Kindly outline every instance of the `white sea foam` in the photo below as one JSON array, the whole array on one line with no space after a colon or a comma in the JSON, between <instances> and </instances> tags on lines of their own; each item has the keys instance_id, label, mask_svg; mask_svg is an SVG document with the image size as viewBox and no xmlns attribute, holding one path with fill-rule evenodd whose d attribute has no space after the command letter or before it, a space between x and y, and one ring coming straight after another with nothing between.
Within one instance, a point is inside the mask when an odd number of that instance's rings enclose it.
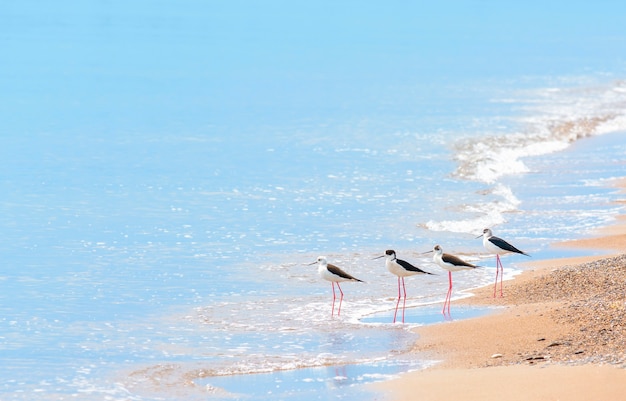
<instances>
[{"instance_id":1,"label":"white sea foam","mask_svg":"<svg viewBox=\"0 0 626 401\"><path fill-rule=\"evenodd\" d=\"M464 233L474 233L479 232L485 227L491 227L505 222L504 214L515 211L520 203L519 199L517 199L510 188L502 184L497 184L487 193L497 196L495 200L488 202L464 205L462 211L471 216L464 219L454 219L437 221L431 220L424 224L424 227L433 231L442 231Z\"/></svg>"},{"instance_id":2,"label":"white sea foam","mask_svg":"<svg viewBox=\"0 0 626 401\"><path fill-rule=\"evenodd\" d=\"M588 137L626 130L626 82L618 81L609 85L588 88L559 89L549 88L521 93L517 103L523 104L524 115L517 119L518 132L506 134L482 135L459 141L454 145L454 158L458 165L452 176L493 186L488 192L496 198L486 202L462 206L463 218L429 221L422 226L430 230L466 233L472 233L485 227L490 227L506 222L505 214L516 211L520 203L511 190L500 182L501 178L508 175L527 173L531 171L523 159L563 151L577 140Z\"/></svg>"},{"instance_id":3,"label":"white sea foam","mask_svg":"<svg viewBox=\"0 0 626 401\"><path fill-rule=\"evenodd\" d=\"M351 271L358 270L360 277L370 282L378 280L376 285L348 283L342 286L345 293L340 316L330 317L332 296L326 283L320 282L313 271L309 280L293 280L291 287L300 289L292 296L233 299L196 308L194 313L175 318L177 331L190 332L185 328L194 327L188 337L177 339L177 346L192 348L197 345L200 366L185 368L193 378L221 377L230 375L278 372L297 369L344 365L382 363L389 364L404 363L403 355L416 338L409 329L417 324L391 325L392 314L396 304L397 281L391 274L381 278L382 263L359 258L353 263L360 268L352 267L336 255L329 254L330 258ZM447 282L447 276L440 274L406 280L409 297L406 304L407 308L439 302L443 299ZM464 287L481 285L485 283L485 271L457 277ZM302 277L301 266L289 266L282 272L291 278ZM360 319L375 313L380 314L382 323L364 323ZM167 335L165 344L150 344L156 348L169 349L171 336ZM259 270L258 275L276 275L276 270ZM437 273L435 266L425 266L427 270ZM304 256L302 260L309 260L313 256ZM410 252L399 250L408 256Z\"/></svg>"},{"instance_id":4,"label":"white sea foam","mask_svg":"<svg viewBox=\"0 0 626 401\"><path fill-rule=\"evenodd\" d=\"M523 93L518 101L523 104L524 115L518 119L519 132L502 135L488 135L462 140L455 145L455 159L458 165L454 175L457 177L492 184L504 175L525 173L529 171L522 159L529 157L543 155L564 150L577 140L591 136L626 130L626 82L618 81L609 85L590 88L557 89L549 88Z\"/></svg>"}]
</instances>

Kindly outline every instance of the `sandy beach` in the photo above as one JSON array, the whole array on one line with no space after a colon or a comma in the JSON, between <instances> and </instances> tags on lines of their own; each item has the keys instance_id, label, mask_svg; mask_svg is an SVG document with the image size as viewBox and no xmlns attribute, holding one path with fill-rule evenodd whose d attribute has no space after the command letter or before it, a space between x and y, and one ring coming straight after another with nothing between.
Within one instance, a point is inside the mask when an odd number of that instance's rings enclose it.
<instances>
[{"instance_id":1,"label":"sandy beach","mask_svg":"<svg viewBox=\"0 0 626 401\"><path fill-rule=\"evenodd\" d=\"M493 314L478 318L416 328L420 338L412 351L441 362L427 370L409 373L400 378L376 385L394 400L493 400L623 400L626 393L626 256L626 218L622 215L614 225L600 229L594 237L552 245L563 247L604 251L604 255L530 262L522 275L504 284L504 297L494 299L492 285L475 291L474 296L460 301L455 304L492 305L502 308ZM617 185L623 189L626 181L622 180Z\"/></svg>"}]
</instances>

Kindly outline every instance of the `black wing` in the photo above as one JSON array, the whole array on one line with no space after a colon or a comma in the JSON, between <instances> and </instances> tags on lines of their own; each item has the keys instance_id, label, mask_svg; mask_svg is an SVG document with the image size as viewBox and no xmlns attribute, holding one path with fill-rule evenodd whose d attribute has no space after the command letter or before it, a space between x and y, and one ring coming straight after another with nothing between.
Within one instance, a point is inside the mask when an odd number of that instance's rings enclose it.
<instances>
[{"instance_id":1,"label":"black wing","mask_svg":"<svg viewBox=\"0 0 626 401\"><path fill-rule=\"evenodd\" d=\"M442 254L442 259L445 263L449 263L455 266L463 266L473 268L479 267L477 266L464 261L461 259L453 255L447 254Z\"/></svg>"},{"instance_id":2,"label":"black wing","mask_svg":"<svg viewBox=\"0 0 626 401\"><path fill-rule=\"evenodd\" d=\"M509 252L522 254L527 256L531 256L526 253L518 249L504 240L498 237L493 236L489 238L490 243L491 242L498 247L505 250Z\"/></svg>"},{"instance_id":3,"label":"black wing","mask_svg":"<svg viewBox=\"0 0 626 401\"><path fill-rule=\"evenodd\" d=\"M347 273L337 266L328 263L327 268L331 273L348 280L352 280L362 282L362 280L360 280L354 277Z\"/></svg>"},{"instance_id":4,"label":"black wing","mask_svg":"<svg viewBox=\"0 0 626 401\"><path fill-rule=\"evenodd\" d=\"M404 268L405 270L410 271L417 272L425 274L433 274L428 272L427 272L413 265L406 261L398 259L396 259L396 262Z\"/></svg>"}]
</instances>

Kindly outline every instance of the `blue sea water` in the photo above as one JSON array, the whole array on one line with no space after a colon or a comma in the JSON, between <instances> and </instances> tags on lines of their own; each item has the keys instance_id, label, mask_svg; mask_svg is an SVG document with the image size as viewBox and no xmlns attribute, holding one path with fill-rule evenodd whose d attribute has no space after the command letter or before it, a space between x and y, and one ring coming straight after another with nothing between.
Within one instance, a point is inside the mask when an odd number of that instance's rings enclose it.
<instances>
[{"instance_id":1,"label":"blue sea water","mask_svg":"<svg viewBox=\"0 0 626 401\"><path fill-rule=\"evenodd\" d=\"M475 237L487 226L538 258L564 256L549 243L579 237L613 220L622 210L610 179L624 176L626 117L626 6L616 2L528 2L517 5L483 1L405 2L270 2L136 1L49 2L28 0L0 5L0 122L0 221L4 239L0 244L0 399L156 400L161 399L374 399L362 384L435 363L408 352L417 339L410 328L444 320L438 311L447 289L447 275L421 254L438 244L488 268L455 274L455 298L493 280L493 261ZM407 325L391 324L397 290L396 281L375 258L388 249L438 275L407 279ZM331 318L331 290L310 264L321 253L367 283L345 283L341 318ZM505 257L508 278L515 276L524 257ZM454 319L485 312L453 309Z\"/></svg>"}]
</instances>

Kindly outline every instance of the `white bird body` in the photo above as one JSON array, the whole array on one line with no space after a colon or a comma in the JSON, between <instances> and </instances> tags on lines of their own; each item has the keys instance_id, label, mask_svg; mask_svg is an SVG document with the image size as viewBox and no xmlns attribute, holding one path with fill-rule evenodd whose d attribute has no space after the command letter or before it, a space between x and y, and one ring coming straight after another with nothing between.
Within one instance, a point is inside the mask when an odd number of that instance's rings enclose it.
<instances>
[{"instance_id":1,"label":"white bird body","mask_svg":"<svg viewBox=\"0 0 626 401\"><path fill-rule=\"evenodd\" d=\"M404 299L403 305L402 322L403 324L405 320L406 290L404 281L404 277L406 277L418 274L432 274L421 269L403 260L397 259L396 254L394 250L386 250L384 255L380 256L374 259L385 257L386 259L385 263L386 267L390 272L398 277L398 299L396 305L393 321L395 324L400 300Z\"/></svg>"},{"instance_id":2,"label":"white bird body","mask_svg":"<svg viewBox=\"0 0 626 401\"><path fill-rule=\"evenodd\" d=\"M444 253L442 249L438 244L433 249L434 254L433 257L433 261L442 268L450 272L471 269L478 267L465 261L464 261L457 257L456 256Z\"/></svg>"},{"instance_id":3,"label":"white bird body","mask_svg":"<svg viewBox=\"0 0 626 401\"><path fill-rule=\"evenodd\" d=\"M518 249L506 241L498 237L494 236L490 229L486 228L481 236L483 237L483 245L487 251L499 255L503 255L509 253L517 253L529 256L528 254Z\"/></svg>"},{"instance_id":4,"label":"white bird body","mask_svg":"<svg viewBox=\"0 0 626 401\"><path fill-rule=\"evenodd\" d=\"M362 282L362 281L350 275L337 266L328 263L326 257L320 255L315 262L308 264L311 265L317 263L318 267L318 274L321 278L331 282L333 294L333 301L331 313L331 317L334 315L335 303L336 298L334 285L336 284L341 295L338 310L338 316L340 315L342 302L344 294L339 284L340 282L351 281Z\"/></svg>"},{"instance_id":5,"label":"white bird body","mask_svg":"<svg viewBox=\"0 0 626 401\"><path fill-rule=\"evenodd\" d=\"M395 251L391 250L387 250L385 255L384 255L386 259L385 264L389 272L399 277L406 277L415 275L420 274L433 274L422 270L415 266L403 260L397 259Z\"/></svg>"},{"instance_id":6,"label":"white bird body","mask_svg":"<svg viewBox=\"0 0 626 401\"><path fill-rule=\"evenodd\" d=\"M433 261L442 268L448 271L449 285L442 311L442 314L450 316L450 304L453 286L452 277L452 272L461 270L472 269L479 267L464 261L456 256L444 253L442 249L439 245L435 245L432 251L426 253L434 252Z\"/></svg>"},{"instance_id":7,"label":"white bird body","mask_svg":"<svg viewBox=\"0 0 626 401\"><path fill-rule=\"evenodd\" d=\"M337 266L332 264L329 264L324 256L319 256L317 260L318 268L318 273L320 277L328 281L336 283L348 281L353 281L362 282L362 281L350 275Z\"/></svg>"},{"instance_id":8,"label":"white bird body","mask_svg":"<svg viewBox=\"0 0 626 401\"><path fill-rule=\"evenodd\" d=\"M518 249L506 241L498 237L494 236L492 232L489 228L484 228L483 233L476 238L483 237L483 245L486 250L496 255L496 277L494 287L494 299L497 294L497 289L498 277L500 277L500 296L503 297L503 266L499 256L509 253L515 253L522 254L529 257L530 255Z\"/></svg>"}]
</instances>

